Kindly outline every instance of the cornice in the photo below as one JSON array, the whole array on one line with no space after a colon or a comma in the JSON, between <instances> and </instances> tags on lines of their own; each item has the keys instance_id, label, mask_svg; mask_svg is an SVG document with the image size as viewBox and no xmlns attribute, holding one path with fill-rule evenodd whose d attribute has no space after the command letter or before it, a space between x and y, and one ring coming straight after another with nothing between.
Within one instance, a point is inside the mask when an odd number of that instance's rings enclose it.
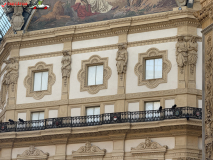
<instances>
[{"instance_id":1,"label":"cornice","mask_svg":"<svg viewBox=\"0 0 213 160\"><path fill-rule=\"evenodd\" d=\"M179 119L175 120L167 120L156 122L143 122L132 124L128 123L108 125L109 127L107 129L107 125L103 126L93 126L74 128L63 128L49 129L38 131L17 132L17 133L12 132L8 133L0 133L0 148L5 148L4 144L14 143L14 147L25 147L33 144L33 143L39 146L51 145L68 143L68 144L85 142L89 140L94 142L109 141L121 139L141 139L149 137L151 138L162 137L171 137L183 135L188 135L199 136L203 133L201 132L202 125L199 124L203 121L201 120L197 120L191 119L188 121L184 119ZM156 123L156 126L150 125L144 125L146 124L150 124L152 123ZM190 121L198 122L192 125L191 125Z\"/></svg>"}]
</instances>

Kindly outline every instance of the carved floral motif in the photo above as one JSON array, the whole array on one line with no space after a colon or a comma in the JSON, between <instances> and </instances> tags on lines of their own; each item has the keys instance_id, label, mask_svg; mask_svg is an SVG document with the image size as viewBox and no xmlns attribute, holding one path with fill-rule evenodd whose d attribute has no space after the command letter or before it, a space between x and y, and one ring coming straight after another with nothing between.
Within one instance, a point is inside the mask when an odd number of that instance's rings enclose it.
<instances>
[{"instance_id":1,"label":"carved floral motif","mask_svg":"<svg viewBox=\"0 0 213 160\"><path fill-rule=\"evenodd\" d=\"M49 153L45 153L41 150L37 149L33 146L30 146L28 150L24 151L22 154L18 154L17 156L17 160L26 159L36 159L34 160L39 159L47 159L47 158L49 155Z\"/></svg>"},{"instance_id":2,"label":"carved floral motif","mask_svg":"<svg viewBox=\"0 0 213 160\"><path fill-rule=\"evenodd\" d=\"M67 81L67 80L70 76L71 70L71 58L68 52L69 51L63 51L63 57L61 62L62 64L61 70L62 74L62 78L64 79L64 84L66 87Z\"/></svg>"},{"instance_id":3,"label":"carved floral motif","mask_svg":"<svg viewBox=\"0 0 213 160\"><path fill-rule=\"evenodd\" d=\"M210 35L207 39L206 51L205 56L205 94L205 109L207 114L205 116L205 144L206 160L210 160L211 159L212 151L212 126L211 128L212 122L212 107L213 103L212 102L213 96L212 91L213 87L212 82L213 78L212 77L213 73L212 70L213 66L213 62L212 43L212 38Z\"/></svg>"},{"instance_id":4,"label":"carved floral motif","mask_svg":"<svg viewBox=\"0 0 213 160\"><path fill-rule=\"evenodd\" d=\"M73 151L72 153L73 157L82 157L97 156L101 156L103 157L105 155L106 151L105 149L101 149L98 147L91 144L91 142L86 142L85 146L80 147L77 151Z\"/></svg>"},{"instance_id":5,"label":"carved floral motif","mask_svg":"<svg viewBox=\"0 0 213 160\"><path fill-rule=\"evenodd\" d=\"M155 149L160 148L167 149L167 146L162 146L158 143L156 142L152 142L150 138L146 138L145 142L140 143L137 147L133 148L131 148L131 151L138 150L153 149Z\"/></svg>"}]
</instances>

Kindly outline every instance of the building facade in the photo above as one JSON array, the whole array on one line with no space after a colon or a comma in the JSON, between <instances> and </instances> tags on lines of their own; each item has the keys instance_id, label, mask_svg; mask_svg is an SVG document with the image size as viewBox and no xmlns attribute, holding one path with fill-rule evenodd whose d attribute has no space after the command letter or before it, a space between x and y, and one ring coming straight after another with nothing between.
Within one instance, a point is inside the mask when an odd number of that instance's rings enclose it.
<instances>
[{"instance_id":1,"label":"building facade","mask_svg":"<svg viewBox=\"0 0 213 160\"><path fill-rule=\"evenodd\" d=\"M19 29L15 35L11 28L1 41L0 52L1 101L0 112L0 160L21 160L32 159L61 160L115 160L200 160L202 156L202 42L201 25L194 16L194 12L200 9L200 2L195 0L192 8L180 3L170 11L107 20L45 29L38 30L33 27L37 22L41 24L39 19L34 21L33 16L37 13L32 13L25 26L25 32ZM67 18L63 15L56 14L56 19ZM83 11L75 10L79 18ZM48 16L44 15L40 17L46 20ZM26 31L27 26L33 31ZM137 5L131 2L130 6ZM74 2L75 7L79 4ZM93 9L92 4L88 5ZM55 4L59 5L60 1ZM64 4L60 5L65 8Z\"/></svg>"}]
</instances>

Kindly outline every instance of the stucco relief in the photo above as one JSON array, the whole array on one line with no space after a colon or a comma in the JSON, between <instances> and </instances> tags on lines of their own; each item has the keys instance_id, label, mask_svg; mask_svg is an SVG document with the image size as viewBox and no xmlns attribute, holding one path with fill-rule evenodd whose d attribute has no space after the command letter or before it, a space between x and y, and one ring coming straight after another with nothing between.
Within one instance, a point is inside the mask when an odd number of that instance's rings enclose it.
<instances>
[{"instance_id":1,"label":"stucco relief","mask_svg":"<svg viewBox=\"0 0 213 160\"><path fill-rule=\"evenodd\" d=\"M167 83L167 76L171 69L172 65L170 61L168 59L168 55L167 51L161 51L156 48L151 48L145 53L140 53L138 56L138 62L135 67L134 69L135 73L138 77L138 86L146 85L147 87L153 89L151 88L156 88L159 84L163 83ZM162 70L162 78L155 79L151 79L147 80L145 76L145 66L146 68L145 61L147 59L154 58L158 57L156 58L162 58L163 67Z\"/></svg>"},{"instance_id":2,"label":"stucco relief","mask_svg":"<svg viewBox=\"0 0 213 160\"><path fill-rule=\"evenodd\" d=\"M63 53L63 57L61 62L62 64L61 70L62 74L62 78L64 79L64 83L65 87L67 84L67 80L70 76L71 70L71 58L68 51L64 50L66 51L62 51Z\"/></svg>"},{"instance_id":3,"label":"stucco relief","mask_svg":"<svg viewBox=\"0 0 213 160\"><path fill-rule=\"evenodd\" d=\"M9 60L4 60L4 64L5 63L7 64L6 68L6 72L4 76L2 81L1 92L1 104L0 108L3 108L4 104L5 104L7 95L9 94L9 89L8 91L10 84L11 86L11 91L14 92L14 87L15 89L14 85L18 83L17 82L19 74L19 64L18 60L14 58L10 58Z\"/></svg>"},{"instance_id":4,"label":"stucco relief","mask_svg":"<svg viewBox=\"0 0 213 160\"><path fill-rule=\"evenodd\" d=\"M56 77L54 73L53 72L53 64L47 64L43 62L39 62L34 66L28 67L28 71L27 75L24 80L24 85L26 88L26 96L28 97L32 97L37 100L41 99L46 95L51 95L52 93L52 87L56 80ZM34 81L34 73L37 72L42 72L44 71L48 71L48 85L47 90L38 91L34 91L33 87Z\"/></svg>"},{"instance_id":5,"label":"stucco relief","mask_svg":"<svg viewBox=\"0 0 213 160\"><path fill-rule=\"evenodd\" d=\"M137 157L138 158L151 159L149 158L154 159L160 159L160 160L165 158L165 154L167 150L168 147L165 145L166 146L161 146L159 143L155 142L153 142L150 138L147 138L146 137L145 142L140 143L137 147L133 148L132 146L131 151L132 155Z\"/></svg>"},{"instance_id":6,"label":"stucco relief","mask_svg":"<svg viewBox=\"0 0 213 160\"><path fill-rule=\"evenodd\" d=\"M197 37L193 36L178 36L178 41L176 45L176 59L178 66L180 69L180 73L183 74L184 70L184 68L188 63L190 67L190 73L193 74L194 74L194 69L196 65L198 56L197 57L198 46L197 41Z\"/></svg>"},{"instance_id":7,"label":"stucco relief","mask_svg":"<svg viewBox=\"0 0 213 160\"><path fill-rule=\"evenodd\" d=\"M213 96L212 91L213 86L212 83L213 78L212 77L213 71L212 73L213 62L212 44L212 38L210 35L207 39L206 47L205 60L205 98L205 108L206 112L205 117L205 146L206 160L210 160L212 157L211 158L212 152L212 137L213 139L212 132L212 100Z\"/></svg>"},{"instance_id":8,"label":"stucco relief","mask_svg":"<svg viewBox=\"0 0 213 160\"><path fill-rule=\"evenodd\" d=\"M108 58L101 58L101 57L97 55L93 55L87 60L83 60L81 63L81 69L78 73L78 80L80 83L80 90L81 92L86 91L91 94L95 94L99 92L99 91L103 89L107 89L108 87L108 80L111 76L112 72L110 67L108 65ZM103 84L99 85L96 85L88 86L87 82L88 72L88 66L95 65L99 65L102 64L104 68L103 71Z\"/></svg>"},{"instance_id":9,"label":"stucco relief","mask_svg":"<svg viewBox=\"0 0 213 160\"><path fill-rule=\"evenodd\" d=\"M97 146L92 145L91 142L87 141L89 142L86 142L85 146L80 147L77 151L72 151L72 154L74 158L81 159L85 159L85 157L91 157L95 158L96 156L101 159L102 159L105 154L106 154L106 150L105 149L101 149Z\"/></svg>"},{"instance_id":10,"label":"stucco relief","mask_svg":"<svg viewBox=\"0 0 213 160\"><path fill-rule=\"evenodd\" d=\"M118 46L118 50L117 53L116 58L117 64L116 62L117 70L118 74L121 76L126 73L127 68L128 54L127 49L127 45L122 43L123 44L119 44Z\"/></svg>"},{"instance_id":11,"label":"stucco relief","mask_svg":"<svg viewBox=\"0 0 213 160\"><path fill-rule=\"evenodd\" d=\"M45 153L41 150L37 149L33 146L30 146L29 149L25 150L22 154L18 154L17 156L17 160L30 159L39 160L37 159L42 160L40 159L44 160L48 158L49 154L50 153Z\"/></svg>"}]
</instances>

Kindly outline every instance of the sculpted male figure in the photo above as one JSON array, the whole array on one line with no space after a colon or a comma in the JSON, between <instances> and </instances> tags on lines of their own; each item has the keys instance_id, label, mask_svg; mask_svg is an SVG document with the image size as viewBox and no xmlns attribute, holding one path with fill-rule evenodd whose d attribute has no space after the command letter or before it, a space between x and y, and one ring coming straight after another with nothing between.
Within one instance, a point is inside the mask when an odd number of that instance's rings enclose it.
<instances>
[{"instance_id":1,"label":"sculpted male figure","mask_svg":"<svg viewBox=\"0 0 213 160\"><path fill-rule=\"evenodd\" d=\"M116 63L117 69L118 74L126 73L127 67L128 54L127 50L127 46L124 44L119 44L116 58L117 64Z\"/></svg>"}]
</instances>

